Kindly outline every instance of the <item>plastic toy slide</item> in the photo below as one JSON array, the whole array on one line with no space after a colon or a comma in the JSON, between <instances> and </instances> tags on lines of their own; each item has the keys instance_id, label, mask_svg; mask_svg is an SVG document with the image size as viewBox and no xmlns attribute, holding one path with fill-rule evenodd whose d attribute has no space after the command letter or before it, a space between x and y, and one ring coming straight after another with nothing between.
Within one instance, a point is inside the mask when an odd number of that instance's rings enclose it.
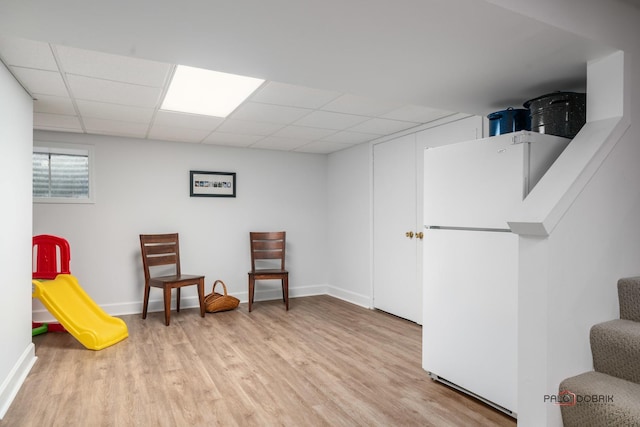
<instances>
[{"instance_id":1,"label":"plastic toy slide","mask_svg":"<svg viewBox=\"0 0 640 427\"><path fill-rule=\"evenodd\" d=\"M54 280L32 280L33 286L33 297L38 298L47 309L60 323L70 333L82 344L87 348L93 350L100 350L112 345L128 337L128 328L123 320L109 315L98 306L79 285L77 279L71 274L58 274Z\"/></svg>"}]
</instances>

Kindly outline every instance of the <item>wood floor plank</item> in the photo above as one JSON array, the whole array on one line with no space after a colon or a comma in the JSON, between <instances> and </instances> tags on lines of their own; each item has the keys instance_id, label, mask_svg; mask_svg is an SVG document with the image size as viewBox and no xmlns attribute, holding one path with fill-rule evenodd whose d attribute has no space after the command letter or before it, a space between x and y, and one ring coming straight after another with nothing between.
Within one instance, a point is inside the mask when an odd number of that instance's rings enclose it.
<instances>
[{"instance_id":1,"label":"wood floor plank","mask_svg":"<svg viewBox=\"0 0 640 427\"><path fill-rule=\"evenodd\" d=\"M67 333L47 333L33 338L38 359L0 426L210 426L516 426L515 420L474 399L431 380L421 366L421 326L381 312L365 309L328 296L295 298L286 312L281 301L257 302L250 314L244 304L232 311L207 315L201 319L197 310L187 309L172 313L170 327L165 326L163 313L150 313L145 321L138 315L122 316L129 328L129 339L98 352L85 349Z\"/></svg>"}]
</instances>

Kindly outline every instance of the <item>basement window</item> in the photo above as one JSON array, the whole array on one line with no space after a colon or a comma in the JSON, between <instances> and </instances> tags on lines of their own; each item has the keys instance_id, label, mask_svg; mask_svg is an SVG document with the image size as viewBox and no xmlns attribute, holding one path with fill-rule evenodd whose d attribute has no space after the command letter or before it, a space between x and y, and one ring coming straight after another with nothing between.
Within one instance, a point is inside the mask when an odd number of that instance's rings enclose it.
<instances>
[{"instance_id":1,"label":"basement window","mask_svg":"<svg viewBox=\"0 0 640 427\"><path fill-rule=\"evenodd\" d=\"M56 144L35 142L33 150L33 203L93 203L92 174L93 147L85 146L65 146Z\"/></svg>"}]
</instances>

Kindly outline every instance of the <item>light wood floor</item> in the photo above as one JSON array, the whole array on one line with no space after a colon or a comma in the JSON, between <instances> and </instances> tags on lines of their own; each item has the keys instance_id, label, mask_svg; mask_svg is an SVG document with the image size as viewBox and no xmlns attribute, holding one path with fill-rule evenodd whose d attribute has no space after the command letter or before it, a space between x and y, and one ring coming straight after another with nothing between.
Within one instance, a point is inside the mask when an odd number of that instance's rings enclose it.
<instances>
[{"instance_id":1,"label":"light wood floor","mask_svg":"<svg viewBox=\"0 0 640 427\"><path fill-rule=\"evenodd\" d=\"M465 395L432 381L421 367L421 326L384 313L365 309L328 296L294 298L287 313L281 301L257 302L250 314L245 303L234 311L207 315L203 320L194 309L172 312L170 327L165 327L162 313L150 313L145 321L139 315L123 316L131 335L124 341L101 351L86 350L68 333L48 333L34 338L38 359L0 426L417 426L516 426L514 420Z\"/></svg>"}]
</instances>

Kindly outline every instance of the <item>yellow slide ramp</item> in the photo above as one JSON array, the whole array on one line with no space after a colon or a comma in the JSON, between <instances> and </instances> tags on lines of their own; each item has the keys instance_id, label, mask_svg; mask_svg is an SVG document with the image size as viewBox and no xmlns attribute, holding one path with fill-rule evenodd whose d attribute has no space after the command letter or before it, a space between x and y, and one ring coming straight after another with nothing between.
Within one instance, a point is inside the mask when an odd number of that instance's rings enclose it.
<instances>
[{"instance_id":1,"label":"yellow slide ramp","mask_svg":"<svg viewBox=\"0 0 640 427\"><path fill-rule=\"evenodd\" d=\"M38 298L47 309L60 323L70 333L82 344L87 348L93 350L100 350L112 345L128 337L128 328L122 319L110 316L97 305L80 286L77 280L73 275L65 274L58 274L54 280L32 280L33 288L32 296Z\"/></svg>"}]
</instances>

